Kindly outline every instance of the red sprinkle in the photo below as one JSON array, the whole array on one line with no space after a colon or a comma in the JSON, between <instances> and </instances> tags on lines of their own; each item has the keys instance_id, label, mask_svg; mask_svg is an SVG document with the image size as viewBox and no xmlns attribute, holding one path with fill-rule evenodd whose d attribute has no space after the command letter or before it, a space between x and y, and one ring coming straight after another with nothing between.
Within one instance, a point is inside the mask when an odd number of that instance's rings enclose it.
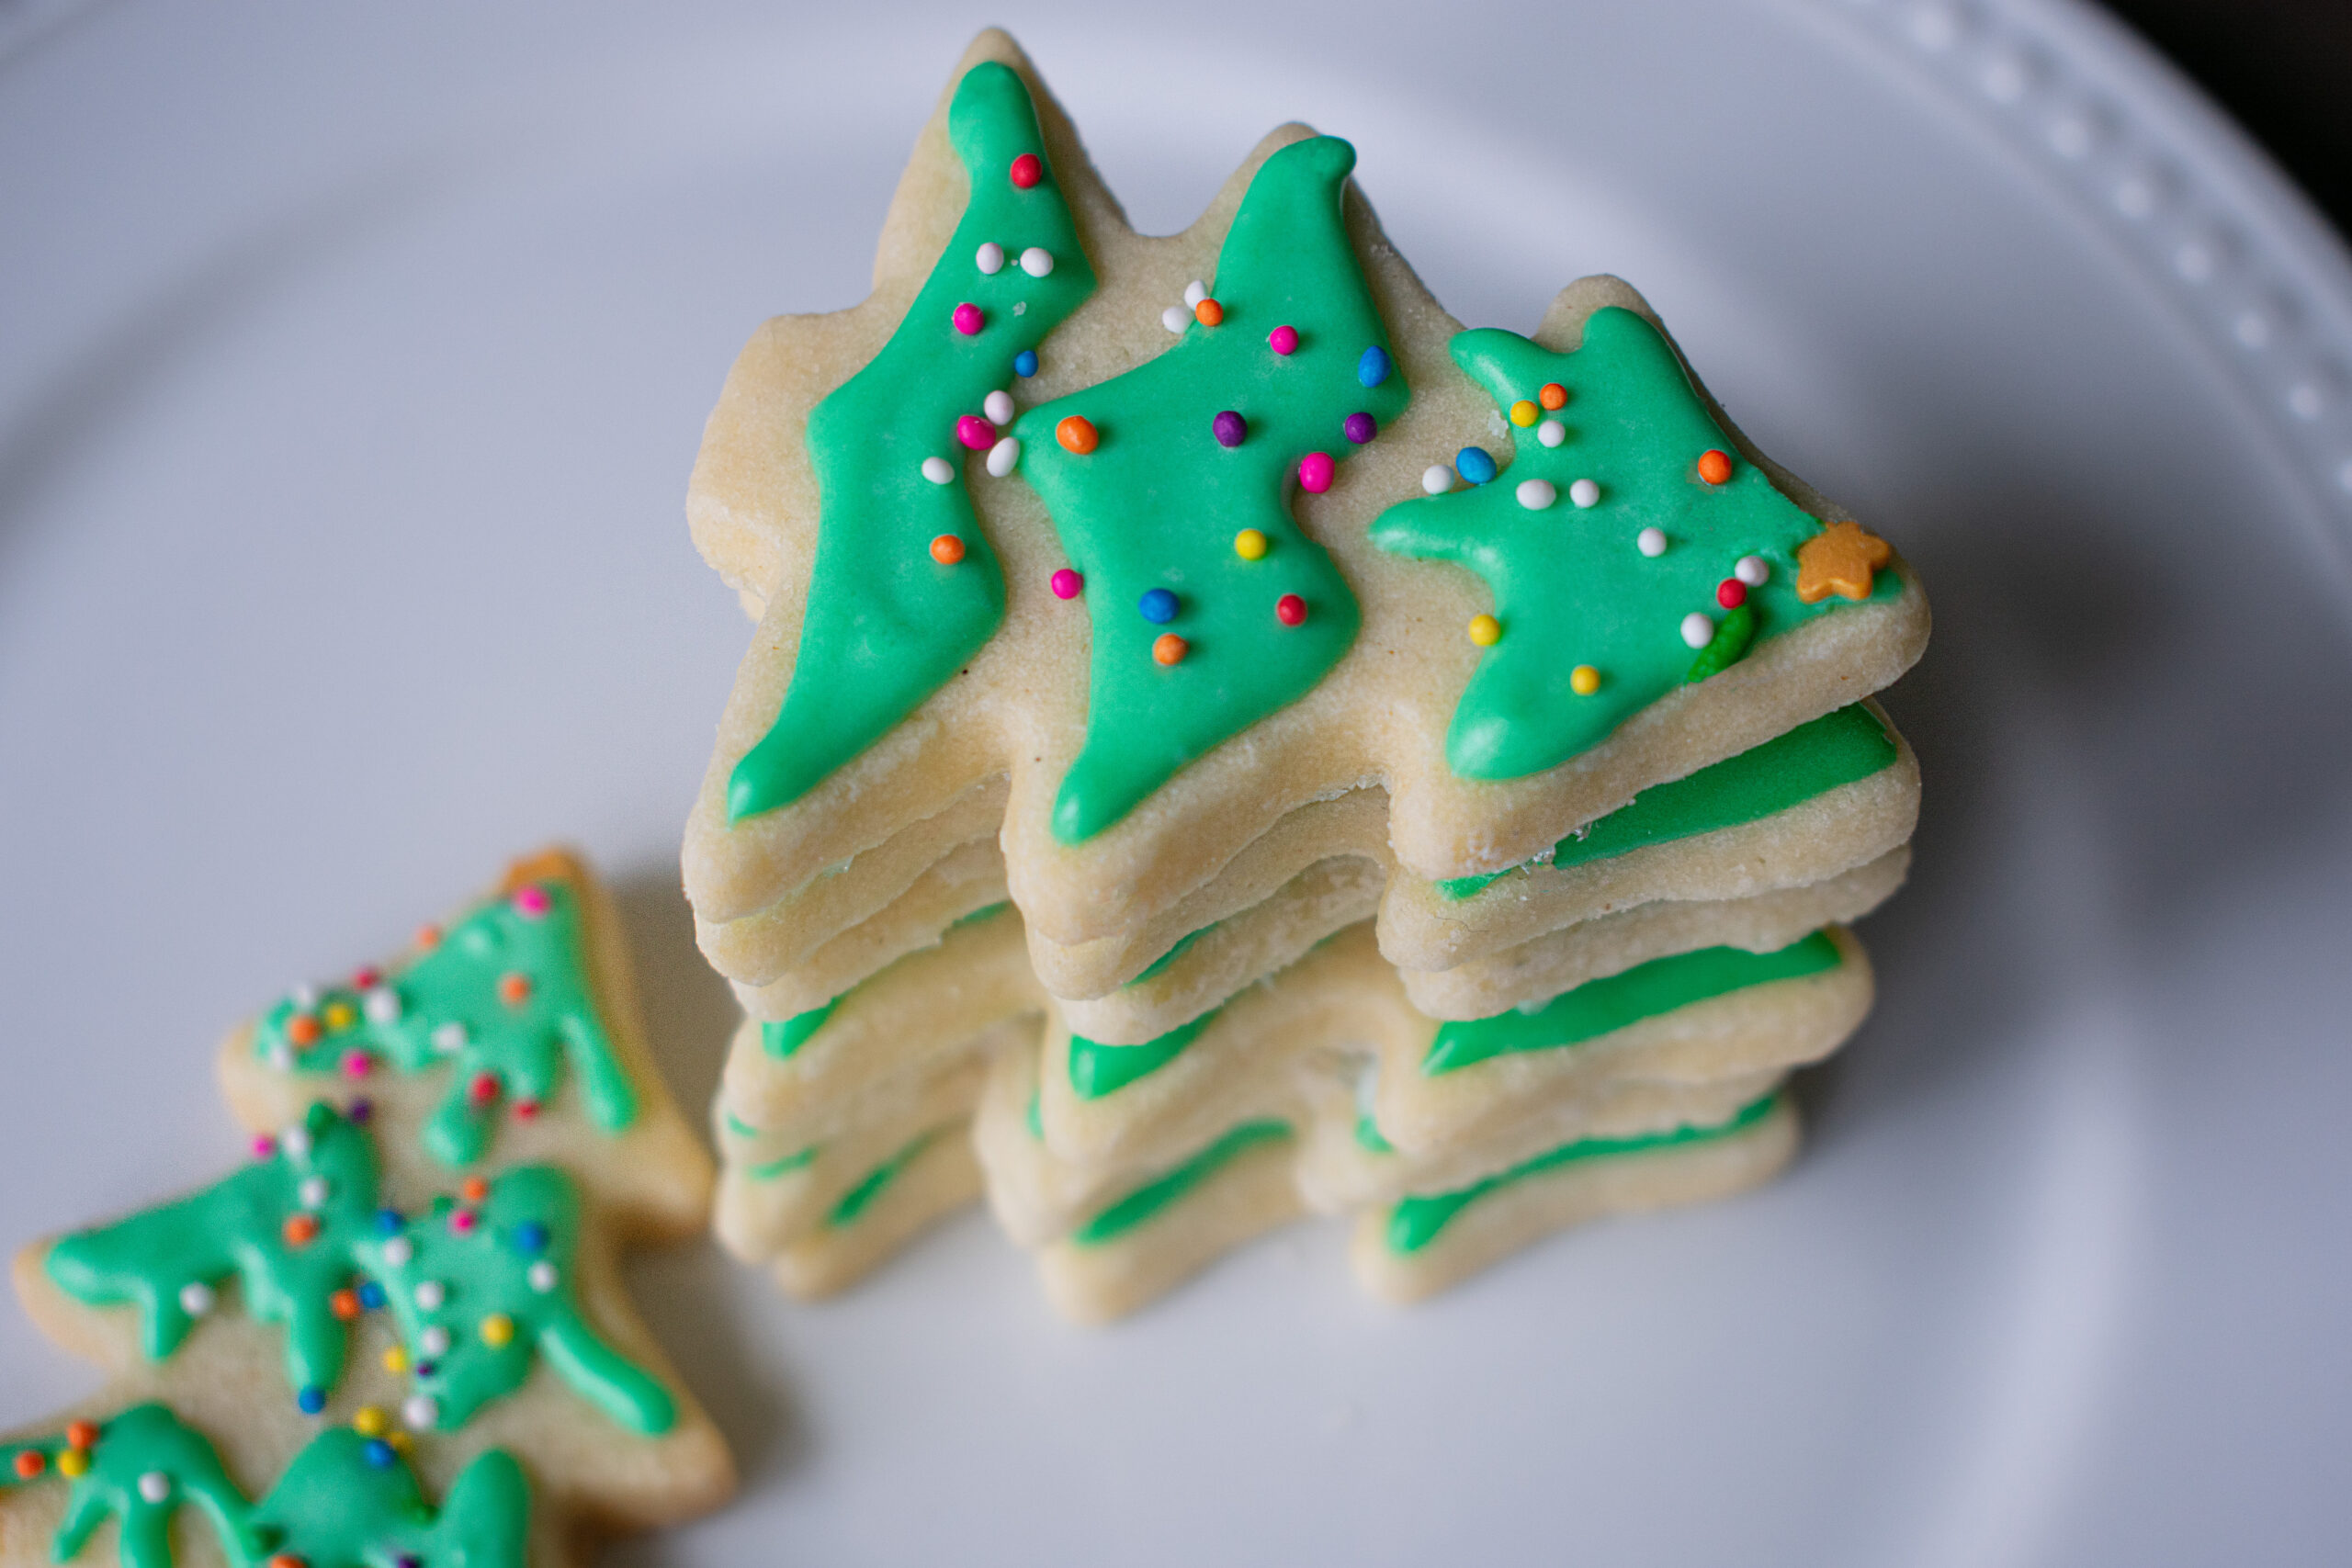
<instances>
[{"instance_id":1,"label":"red sprinkle","mask_svg":"<svg viewBox=\"0 0 2352 1568\"><path fill-rule=\"evenodd\" d=\"M372 966L364 966L354 973L351 983L354 989L365 991L375 987L381 978L380 971Z\"/></svg>"},{"instance_id":2,"label":"red sprinkle","mask_svg":"<svg viewBox=\"0 0 2352 1568\"><path fill-rule=\"evenodd\" d=\"M1043 176L1044 167L1041 160L1035 153L1023 153L1015 158L1011 164L1010 178L1016 188L1028 189L1038 185Z\"/></svg>"},{"instance_id":3,"label":"red sprinkle","mask_svg":"<svg viewBox=\"0 0 2352 1568\"><path fill-rule=\"evenodd\" d=\"M487 1104L498 1098L501 1091L500 1080L494 1073L485 1071L477 1074L469 1086L469 1096L477 1104Z\"/></svg>"},{"instance_id":4,"label":"red sprinkle","mask_svg":"<svg viewBox=\"0 0 2352 1568\"><path fill-rule=\"evenodd\" d=\"M15 1472L20 1479L30 1480L39 1476L46 1465L45 1456L39 1450L28 1449L17 1452L13 1462Z\"/></svg>"},{"instance_id":5,"label":"red sprinkle","mask_svg":"<svg viewBox=\"0 0 2352 1568\"><path fill-rule=\"evenodd\" d=\"M1700 478L1713 487L1727 482L1732 473L1731 458L1719 449L1709 449L1702 454L1697 461L1697 471Z\"/></svg>"},{"instance_id":6,"label":"red sprinkle","mask_svg":"<svg viewBox=\"0 0 2352 1568\"><path fill-rule=\"evenodd\" d=\"M1284 626L1295 626L1303 624L1306 617L1307 609L1305 600L1296 594L1284 594L1278 599L1275 608L1276 618Z\"/></svg>"},{"instance_id":7,"label":"red sprinkle","mask_svg":"<svg viewBox=\"0 0 2352 1568\"><path fill-rule=\"evenodd\" d=\"M526 1122L535 1118L540 1110L540 1102L534 1099L519 1099L513 1103L513 1112L516 1119Z\"/></svg>"},{"instance_id":8,"label":"red sprinkle","mask_svg":"<svg viewBox=\"0 0 2352 1568\"><path fill-rule=\"evenodd\" d=\"M1720 605L1726 609L1737 608L1744 603L1747 593L1747 585L1734 576L1722 581L1716 591L1716 597Z\"/></svg>"}]
</instances>

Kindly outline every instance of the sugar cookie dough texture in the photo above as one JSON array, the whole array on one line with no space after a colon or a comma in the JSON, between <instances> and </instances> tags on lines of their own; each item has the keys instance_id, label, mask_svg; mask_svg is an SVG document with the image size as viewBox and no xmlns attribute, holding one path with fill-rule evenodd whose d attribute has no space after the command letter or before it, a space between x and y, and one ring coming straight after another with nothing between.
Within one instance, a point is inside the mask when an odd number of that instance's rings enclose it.
<instances>
[{"instance_id":1,"label":"sugar cookie dough texture","mask_svg":"<svg viewBox=\"0 0 2352 1568\"><path fill-rule=\"evenodd\" d=\"M1839 1046L1869 1010L1872 976L1849 926L1902 884L1919 795L1916 759L1871 698L1919 657L1929 622L1918 581L1886 543L1752 449L1708 397L1643 299L1609 276L1568 287L1530 337L1454 322L1396 254L1352 181L1353 148L1293 125L1270 134L1184 233L1136 235L1018 48L996 31L976 40L920 139L884 228L872 297L848 311L768 321L741 355L710 419L688 496L695 543L757 619L684 840L684 869L703 948L744 1006L718 1102L719 1235L800 1296L851 1283L941 1215L982 1196L1073 1318L1129 1312L1250 1237L1308 1213L1352 1214L1361 1282L1397 1300L1434 1292L1565 1224L1739 1191L1784 1165L1797 1140L1785 1077Z\"/></svg>"},{"instance_id":2,"label":"sugar cookie dough texture","mask_svg":"<svg viewBox=\"0 0 2352 1568\"><path fill-rule=\"evenodd\" d=\"M106 1384L94 1398L0 1445L0 1563L115 1560L131 1568L207 1563L294 1568L367 1562L398 1568L541 1568L575 1562L598 1538L679 1522L718 1506L734 1485L729 1452L639 1318L619 1280L620 1249L692 1236L706 1224L713 1179L707 1156L653 1070L615 909L583 863L556 851L518 861L497 889L391 962L294 993L229 1036L217 1063L231 1108L252 1133L243 1165L187 1196L23 1248L13 1271L26 1310L56 1342L103 1368Z\"/></svg>"}]
</instances>

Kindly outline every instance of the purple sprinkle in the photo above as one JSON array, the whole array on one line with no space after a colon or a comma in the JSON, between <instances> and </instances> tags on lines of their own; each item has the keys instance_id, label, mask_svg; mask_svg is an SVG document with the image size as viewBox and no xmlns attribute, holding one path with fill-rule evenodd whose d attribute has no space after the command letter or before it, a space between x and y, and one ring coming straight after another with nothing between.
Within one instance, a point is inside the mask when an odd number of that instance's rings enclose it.
<instances>
[{"instance_id":1,"label":"purple sprinkle","mask_svg":"<svg viewBox=\"0 0 2352 1568\"><path fill-rule=\"evenodd\" d=\"M1348 415L1343 423L1343 434L1350 442L1359 445L1368 444L1377 434L1377 425L1374 417L1368 412L1359 412Z\"/></svg>"},{"instance_id":2,"label":"purple sprinkle","mask_svg":"<svg viewBox=\"0 0 2352 1568\"><path fill-rule=\"evenodd\" d=\"M1247 435L1247 422L1237 411L1227 410L1215 414L1212 424L1213 434L1220 446L1228 448L1238 447Z\"/></svg>"},{"instance_id":3,"label":"purple sprinkle","mask_svg":"<svg viewBox=\"0 0 2352 1568\"><path fill-rule=\"evenodd\" d=\"M348 1118L354 1124L366 1125L372 1116L372 1101L366 1098L360 1098L351 1101L346 1113Z\"/></svg>"}]
</instances>

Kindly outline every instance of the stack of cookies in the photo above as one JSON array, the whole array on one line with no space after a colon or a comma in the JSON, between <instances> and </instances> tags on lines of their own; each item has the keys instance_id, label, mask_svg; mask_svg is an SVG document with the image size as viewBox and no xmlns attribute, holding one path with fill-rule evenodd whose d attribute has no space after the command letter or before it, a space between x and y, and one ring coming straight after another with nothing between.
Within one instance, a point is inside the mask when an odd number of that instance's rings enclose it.
<instances>
[{"instance_id":1,"label":"stack of cookies","mask_svg":"<svg viewBox=\"0 0 2352 1568\"><path fill-rule=\"evenodd\" d=\"M1613 277L1565 289L1532 339L1454 322L1396 254L1352 184L1350 145L1290 126L1266 139L1192 230L1164 240L1134 234L1023 56L996 32L977 39L921 141L886 225L873 297L848 312L767 322L738 361L709 423L688 502L697 544L759 621L684 846L702 946L745 1007L719 1097L721 1237L801 1295L850 1282L939 1215L982 1194L1074 1318L1130 1311L1252 1235L1307 1213L1356 1214L1359 1277L1383 1296L1418 1297L1573 1221L1734 1192L1771 1174L1795 1147L1785 1076L1841 1044L1871 1005L1870 964L1847 926L1902 883L1918 798L1915 759L1871 701L1925 647L1925 595L1892 547L1747 446L1700 385L1645 300Z\"/></svg>"}]
</instances>

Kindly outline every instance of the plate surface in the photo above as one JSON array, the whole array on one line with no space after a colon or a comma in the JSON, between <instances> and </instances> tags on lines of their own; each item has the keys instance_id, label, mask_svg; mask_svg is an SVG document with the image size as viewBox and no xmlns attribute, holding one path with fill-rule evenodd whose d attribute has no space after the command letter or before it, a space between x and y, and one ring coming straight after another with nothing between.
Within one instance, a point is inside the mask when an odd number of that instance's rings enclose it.
<instances>
[{"instance_id":1,"label":"plate surface","mask_svg":"<svg viewBox=\"0 0 2352 1568\"><path fill-rule=\"evenodd\" d=\"M743 1454L747 1493L729 1513L616 1555L673 1562L2339 1563L2352 1550L2341 1466L2352 1448L2351 1235L2352 795L2352 278L2335 244L2225 124L2099 19L2056 4L1753 3L1345 8L1263 1L1227 19L1018 3L1002 6L1143 227L1181 228L1267 125L1294 115L1357 141L1360 177L1399 245L1464 320L1528 329L1559 284L1603 269L1639 282L1755 440L1901 541L1937 604L1934 647L1890 699L1928 781L1912 887L1868 925L1883 999L1846 1056L1809 1080L1810 1152L1783 1182L1736 1203L1564 1237L1411 1314L1359 1297L1331 1224L1272 1238L1125 1328L1083 1334L1052 1321L1022 1258L967 1215L834 1307L791 1309L706 1246L641 1264L639 1295ZM876 20L796 21L787 6L20 5L0 23L0 1235L23 1239L184 1188L233 1150L209 1075L216 1032L284 987L379 951L524 846L570 837L621 877L679 1091L707 1096L729 1006L689 949L673 845L747 627L687 545L679 502L702 418L739 344L763 315L853 303L905 151L974 22L945 4ZM0 1426L77 1393L88 1375L0 1312Z\"/></svg>"}]
</instances>

